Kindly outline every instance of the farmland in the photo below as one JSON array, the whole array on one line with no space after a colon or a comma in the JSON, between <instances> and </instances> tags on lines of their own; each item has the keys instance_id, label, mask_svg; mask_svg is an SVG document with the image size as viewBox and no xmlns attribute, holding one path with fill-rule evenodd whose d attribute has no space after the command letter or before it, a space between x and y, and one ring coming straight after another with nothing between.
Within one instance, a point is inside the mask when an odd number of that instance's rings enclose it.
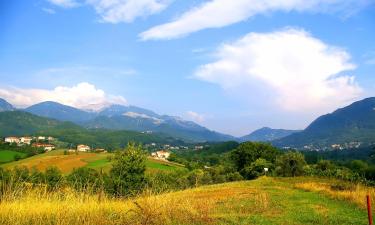
<instances>
[{"instance_id":1,"label":"farmland","mask_svg":"<svg viewBox=\"0 0 375 225\"><path fill-rule=\"evenodd\" d=\"M61 170L65 174L69 173L75 168L86 167L95 169L100 170L108 171L111 167L111 163L108 159L108 157L114 155L110 153L79 153L77 154L73 153L65 155L63 150L57 150L46 153L34 156L29 158L4 164L2 167L10 169L16 166L25 166L29 168L33 168L34 167L42 171L51 166L55 166ZM149 158L146 163L147 167L150 171L161 170L168 171L177 169L183 167L177 164L161 161L156 160Z\"/></svg>"},{"instance_id":2,"label":"farmland","mask_svg":"<svg viewBox=\"0 0 375 225\"><path fill-rule=\"evenodd\" d=\"M187 190L158 195L147 192L139 197L130 200L106 198L101 200L95 195L76 195L69 190L64 194L66 198L61 198L53 193L44 195L39 193L28 193L22 201L5 201L0 206L0 223L5 224L11 222L15 224L144 224L336 224L367 224L367 216L364 206L364 195L356 189L351 192L350 196L358 196L354 198L339 197L342 191L334 190L330 187L330 192L323 192L313 189L307 190L305 186L314 182L318 186L324 184L328 187L336 182L309 178L274 178L262 177L256 180L227 183L200 187ZM359 187L369 192L374 192L373 188ZM361 198L363 201L354 201Z\"/></svg>"}]
</instances>

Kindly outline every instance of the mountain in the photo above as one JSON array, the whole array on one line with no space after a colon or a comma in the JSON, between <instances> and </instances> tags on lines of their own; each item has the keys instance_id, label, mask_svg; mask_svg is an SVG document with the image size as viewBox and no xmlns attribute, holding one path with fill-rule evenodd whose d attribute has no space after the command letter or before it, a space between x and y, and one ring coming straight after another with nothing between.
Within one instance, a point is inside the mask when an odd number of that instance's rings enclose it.
<instances>
[{"instance_id":1,"label":"mountain","mask_svg":"<svg viewBox=\"0 0 375 225\"><path fill-rule=\"evenodd\" d=\"M88 112L72 107L55 102L49 101L45 102L44 102L33 105L25 109L25 111L39 116L56 119L62 121L68 121L76 123L80 123L94 118L95 114Z\"/></svg>"},{"instance_id":2,"label":"mountain","mask_svg":"<svg viewBox=\"0 0 375 225\"><path fill-rule=\"evenodd\" d=\"M355 102L348 106L337 110L332 113L321 116L314 121L304 130L273 142L276 145L282 147L291 147L300 148L311 145L311 146L326 147L335 144L343 144L353 142L361 142L365 144L370 144L375 142L375 97L371 97Z\"/></svg>"},{"instance_id":3,"label":"mountain","mask_svg":"<svg viewBox=\"0 0 375 225\"><path fill-rule=\"evenodd\" d=\"M145 109L133 106L112 105L112 106L106 108L99 112L97 117L83 124L87 127L92 128L103 128L117 130L126 130L143 131L164 133L174 137L182 138L191 141L221 141L234 140L235 138L229 135L222 134L208 129L193 122L184 120L180 118L166 115L159 115L152 111Z\"/></svg>"},{"instance_id":4,"label":"mountain","mask_svg":"<svg viewBox=\"0 0 375 225\"><path fill-rule=\"evenodd\" d=\"M283 138L297 132L301 132L298 130L293 130L277 129L273 129L268 127L264 127L262 128L257 130L253 132L248 135L244 136L239 139L242 141L262 141L264 142L276 140L282 138Z\"/></svg>"},{"instance_id":5,"label":"mountain","mask_svg":"<svg viewBox=\"0 0 375 225\"><path fill-rule=\"evenodd\" d=\"M60 129L65 129L84 130L80 127L71 123L66 122L62 122L52 119L45 118L34 115L27 112L19 111L6 111L4 112L0 112L0 136L4 137L5 136L11 136L30 135L38 133L53 132Z\"/></svg>"},{"instance_id":6,"label":"mountain","mask_svg":"<svg viewBox=\"0 0 375 225\"><path fill-rule=\"evenodd\" d=\"M14 107L9 103L5 100L1 98L0 99L0 112L7 111L13 111L14 109Z\"/></svg>"},{"instance_id":7,"label":"mountain","mask_svg":"<svg viewBox=\"0 0 375 225\"><path fill-rule=\"evenodd\" d=\"M86 144L93 147L105 148L111 150L122 148L126 146L128 142L132 141L145 144L150 143L184 145L185 143L179 140L169 136L161 134L148 134L132 131L115 131L100 129L87 129L70 122L64 122L35 115L22 111L9 111L5 112L0 112L0 137L10 136L35 135L43 135L57 137L61 141L75 145L80 144Z\"/></svg>"},{"instance_id":8,"label":"mountain","mask_svg":"<svg viewBox=\"0 0 375 225\"><path fill-rule=\"evenodd\" d=\"M190 141L196 142L211 141L222 141L235 140L235 137L219 133L208 129L193 122L184 120L180 118L166 115L160 115L150 110L134 106L114 105L110 105L100 110L87 111L49 101L50 102L43 102L26 108L25 111L39 116L55 119L61 121L69 121L90 129L128 130L142 132L152 132L163 133L169 136L180 138Z\"/></svg>"}]
</instances>

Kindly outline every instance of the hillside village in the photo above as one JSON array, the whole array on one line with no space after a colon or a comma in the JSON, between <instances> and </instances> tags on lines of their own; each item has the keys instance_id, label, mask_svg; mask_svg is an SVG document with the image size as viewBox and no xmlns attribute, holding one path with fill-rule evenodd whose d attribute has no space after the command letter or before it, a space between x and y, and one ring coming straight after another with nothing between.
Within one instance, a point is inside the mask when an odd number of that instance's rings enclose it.
<instances>
[{"instance_id":1,"label":"hillside village","mask_svg":"<svg viewBox=\"0 0 375 225\"><path fill-rule=\"evenodd\" d=\"M12 145L23 146L29 146L42 149L46 152L48 152L56 149L56 145L52 144L57 140L57 138L49 136L19 136L21 137L14 136L10 136L3 139L4 143L7 143ZM150 154L154 159L167 161L171 153L167 150L190 149L185 146L172 146L167 144L163 146L163 150L154 151ZM70 148L66 151L71 153L80 152L86 152L105 153L109 152L103 148L93 148L88 145L83 144L79 144L74 148ZM148 144L147 147L155 147L157 150L157 144L152 142L149 146ZM203 149L203 146L195 146L195 149Z\"/></svg>"}]
</instances>

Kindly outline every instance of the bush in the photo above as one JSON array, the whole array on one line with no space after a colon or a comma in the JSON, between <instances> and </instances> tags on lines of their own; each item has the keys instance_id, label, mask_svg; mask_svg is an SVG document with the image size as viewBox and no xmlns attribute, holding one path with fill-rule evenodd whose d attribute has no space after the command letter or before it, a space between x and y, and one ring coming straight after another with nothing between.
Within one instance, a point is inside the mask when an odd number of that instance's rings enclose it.
<instances>
[{"instance_id":1,"label":"bush","mask_svg":"<svg viewBox=\"0 0 375 225\"><path fill-rule=\"evenodd\" d=\"M52 191L57 189L63 185L63 177L61 171L56 167L50 167L46 169L44 178L45 180L45 184L47 184L48 190L52 190Z\"/></svg>"},{"instance_id":2,"label":"bush","mask_svg":"<svg viewBox=\"0 0 375 225\"><path fill-rule=\"evenodd\" d=\"M103 187L103 183L102 176L95 170L90 168L86 168L82 167L83 168L74 169L72 173L68 175L67 180L69 185L71 186L75 189L79 191L91 191L95 192L99 189Z\"/></svg>"}]
</instances>

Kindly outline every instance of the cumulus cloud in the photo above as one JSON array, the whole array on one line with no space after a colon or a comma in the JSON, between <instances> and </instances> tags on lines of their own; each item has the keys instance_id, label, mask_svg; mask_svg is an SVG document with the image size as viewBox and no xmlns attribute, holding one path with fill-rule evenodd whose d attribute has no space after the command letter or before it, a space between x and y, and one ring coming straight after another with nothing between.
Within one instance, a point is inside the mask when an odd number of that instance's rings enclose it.
<instances>
[{"instance_id":1,"label":"cumulus cloud","mask_svg":"<svg viewBox=\"0 0 375 225\"><path fill-rule=\"evenodd\" d=\"M133 22L136 18L149 16L158 13L162 11L170 4L172 0L88 0L84 1L64 0L48 0L52 3L58 6L67 8L82 5L93 7L97 13L101 18L101 22L115 23L119 23L123 22L128 23Z\"/></svg>"},{"instance_id":2,"label":"cumulus cloud","mask_svg":"<svg viewBox=\"0 0 375 225\"><path fill-rule=\"evenodd\" d=\"M188 119L193 121L196 122L200 123L205 121L205 116L196 112L192 111L188 111L187 110L186 115L188 118Z\"/></svg>"},{"instance_id":3,"label":"cumulus cloud","mask_svg":"<svg viewBox=\"0 0 375 225\"><path fill-rule=\"evenodd\" d=\"M355 77L342 74L343 72L355 69L355 65L350 62L350 55L345 50L329 45L314 37L306 31L299 29L287 28L282 30L269 33L250 33L235 42L224 44L218 48L215 54L217 61L202 66L197 70L194 76L201 80L218 84L227 90L242 89L246 99L250 96L259 96L258 101L262 102L262 97L266 96L273 101L282 110L307 113L316 112L322 113L336 108L360 96L363 91L355 81Z\"/></svg>"},{"instance_id":4,"label":"cumulus cloud","mask_svg":"<svg viewBox=\"0 0 375 225\"><path fill-rule=\"evenodd\" d=\"M350 14L368 4L369 0L211 0L200 5L184 13L175 20L161 25L156 26L140 34L141 39L145 40L154 39L171 39L176 38L205 29L212 28L218 28L226 26L246 20L259 14L263 14L275 11L282 11L287 12L291 11L304 12L331 12L338 11Z\"/></svg>"},{"instance_id":5,"label":"cumulus cloud","mask_svg":"<svg viewBox=\"0 0 375 225\"><path fill-rule=\"evenodd\" d=\"M0 97L6 99L11 103L17 106L22 107L30 106L30 105L46 101L54 101L63 104L79 108L90 109L97 109L98 106L104 106L112 103L115 104L120 104L127 105L127 100L121 96L116 96L107 94L102 90L97 88L93 85L89 83L83 82L71 87L59 86L51 90L45 89L24 89L13 87L4 87L0 88Z\"/></svg>"}]
</instances>

